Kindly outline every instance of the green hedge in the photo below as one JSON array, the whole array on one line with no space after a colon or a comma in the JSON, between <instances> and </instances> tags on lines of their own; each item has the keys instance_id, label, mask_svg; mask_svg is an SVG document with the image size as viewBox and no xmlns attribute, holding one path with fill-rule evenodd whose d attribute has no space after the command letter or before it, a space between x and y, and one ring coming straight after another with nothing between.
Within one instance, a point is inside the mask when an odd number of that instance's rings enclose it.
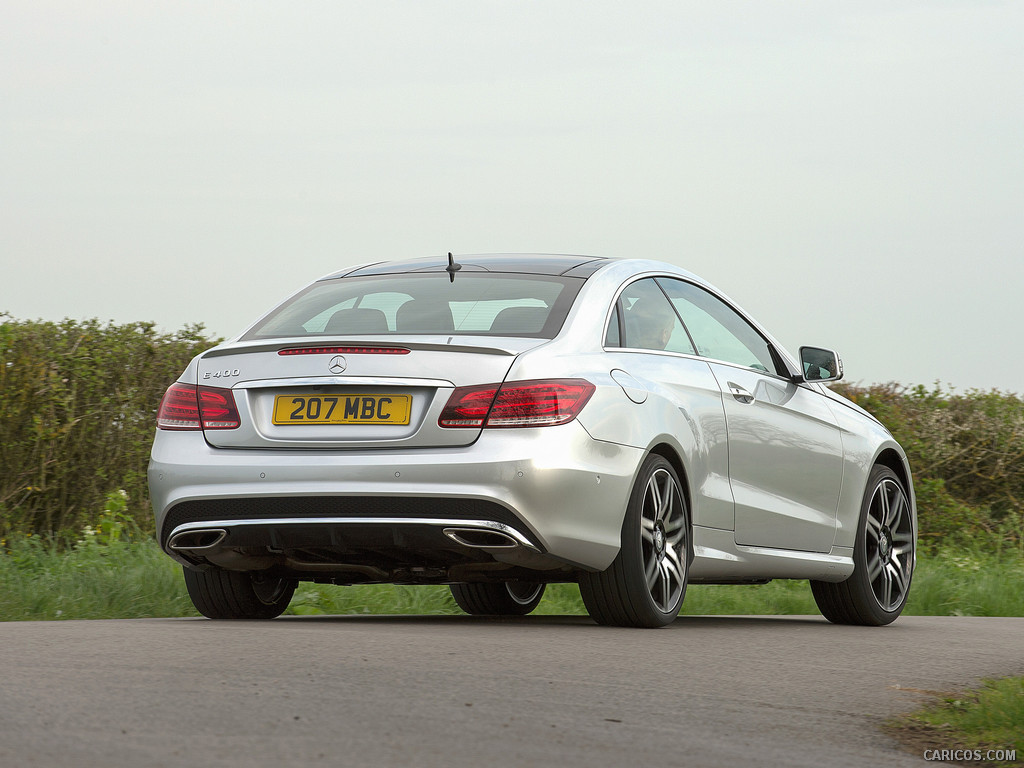
<instances>
[{"instance_id":1,"label":"green hedge","mask_svg":"<svg viewBox=\"0 0 1024 768\"><path fill-rule=\"evenodd\" d=\"M29 533L68 540L99 519L112 492L126 491L128 513L142 531L153 531L145 474L159 400L194 355L215 343L198 324L170 334L157 333L152 324L104 325L95 320L62 322L18 321L0 313L0 536ZM843 384L836 389L875 415L888 426L909 454L919 500L922 544L970 544L996 548L1024 546L1024 404L1018 396L991 390L956 394L922 387L908 388L893 384L861 387Z\"/></svg>"},{"instance_id":2,"label":"green hedge","mask_svg":"<svg viewBox=\"0 0 1024 768\"><path fill-rule=\"evenodd\" d=\"M908 387L892 384L865 386L838 385L835 389L882 420L905 449L914 474L919 510L919 524L921 543L970 544L981 543L996 547L1024 547L1024 402L1016 394L974 390L964 393L949 393L940 388Z\"/></svg>"},{"instance_id":3,"label":"green hedge","mask_svg":"<svg viewBox=\"0 0 1024 768\"><path fill-rule=\"evenodd\" d=\"M153 526L146 485L146 470L155 424L155 413L165 388L175 380L193 356L214 343L197 324L171 334L160 334L151 323L102 324L96 320L52 322L14 320L0 314L0 536L15 533L62 537L76 534L100 515L109 492L124 490L138 527L148 532Z\"/></svg>"}]
</instances>

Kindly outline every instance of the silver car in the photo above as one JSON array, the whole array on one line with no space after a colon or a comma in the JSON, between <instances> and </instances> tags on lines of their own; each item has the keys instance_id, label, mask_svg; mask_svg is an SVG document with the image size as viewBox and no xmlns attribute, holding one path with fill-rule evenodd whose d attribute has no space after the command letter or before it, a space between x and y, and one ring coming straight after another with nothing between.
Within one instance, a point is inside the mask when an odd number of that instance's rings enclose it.
<instances>
[{"instance_id":1,"label":"silver car","mask_svg":"<svg viewBox=\"0 0 1024 768\"><path fill-rule=\"evenodd\" d=\"M589 614L600 624L656 628L676 619L689 583L750 584L776 579L808 579L821 614L836 623L887 625L903 611L915 564L916 506L906 454L879 421L823 385L843 376L841 359L832 350L803 346L798 361L729 299L695 275L658 261L555 255L470 255L370 264L320 278L265 315L241 335L196 357L162 400L148 474L160 546L181 565L196 609L209 618L273 618L285 609L298 582L448 584L458 605L471 614L524 615L536 607L548 582L577 582Z\"/></svg>"}]
</instances>

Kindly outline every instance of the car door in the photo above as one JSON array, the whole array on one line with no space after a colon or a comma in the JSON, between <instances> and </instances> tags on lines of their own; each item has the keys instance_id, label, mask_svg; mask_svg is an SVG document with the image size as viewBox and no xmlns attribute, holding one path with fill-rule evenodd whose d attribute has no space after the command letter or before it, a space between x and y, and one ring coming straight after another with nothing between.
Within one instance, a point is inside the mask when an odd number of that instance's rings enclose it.
<instances>
[{"instance_id":1,"label":"car door","mask_svg":"<svg viewBox=\"0 0 1024 768\"><path fill-rule=\"evenodd\" d=\"M608 411L609 418L600 423L589 423L587 428L604 439L646 447L652 427L675 435L686 456L688 479L691 483L692 523L697 526L734 530L734 506L728 478L727 432L720 390L707 362L696 357L690 338L663 291L652 277L631 282L620 293L613 309L604 342L607 359L614 366L610 374L637 406L635 419L621 418L621 412Z\"/></svg>"},{"instance_id":2,"label":"car door","mask_svg":"<svg viewBox=\"0 0 1024 768\"><path fill-rule=\"evenodd\" d=\"M722 392L728 436L729 475L735 506L735 540L741 545L827 553L834 541L843 468L843 453L840 429L822 396L808 385L794 383L778 371L769 343L747 320L721 299L701 287L679 279L659 278L658 282L667 293L693 341L697 354L706 358Z\"/></svg>"}]
</instances>

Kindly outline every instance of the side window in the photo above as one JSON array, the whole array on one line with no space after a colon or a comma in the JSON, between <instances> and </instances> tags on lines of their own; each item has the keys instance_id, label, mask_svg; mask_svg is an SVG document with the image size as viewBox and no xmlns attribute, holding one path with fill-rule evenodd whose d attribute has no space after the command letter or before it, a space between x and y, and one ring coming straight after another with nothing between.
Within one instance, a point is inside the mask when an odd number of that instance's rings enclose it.
<instances>
[{"instance_id":1,"label":"side window","mask_svg":"<svg viewBox=\"0 0 1024 768\"><path fill-rule=\"evenodd\" d=\"M622 315L625 338L620 341L623 347L659 350L688 354L696 353L686 330L665 295L654 279L644 279L631 284L622 291L619 305Z\"/></svg>"},{"instance_id":2,"label":"side window","mask_svg":"<svg viewBox=\"0 0 1024 768\"><path fill-rule=\"evenodd\" d=\"M605 347L621 347L620 324L620 318L619 305L617 302L614 307L611 315L604 342Z\"/></svg>"},{"instance_id":3,"label":"side window","mask_svg":"<svg viewBox=\"0 0 1024 768\"><path fill-rule=\"evenodd\" d=\"M693 339L698 355L763 371L777 373L767 341L737 312L709 292L690 283L677 279L659 278L658 282L664 289Z\"/></svg>"}]
</instances>

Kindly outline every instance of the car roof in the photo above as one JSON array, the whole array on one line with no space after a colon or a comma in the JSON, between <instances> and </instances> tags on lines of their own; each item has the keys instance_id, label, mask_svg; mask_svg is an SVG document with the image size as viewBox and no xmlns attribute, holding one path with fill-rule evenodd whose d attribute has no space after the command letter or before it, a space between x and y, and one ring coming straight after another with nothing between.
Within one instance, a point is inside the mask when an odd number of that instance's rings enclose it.
<instances>
[{"instance_id":1,"label":"car roof","mask_svg":"<svg viewBox=\"0 0 1024 768\"><path fill-rule=\"evenodd\" d=\"M453 257L461 271L528 274L577 277L586 278L611 261L607 258L578 255L552 254L461 254ZM448 266L450 260L445 256L373 263L345 270L325 276L324 280L345 277L355 277L422 272L444 272Z\"/></svg>"}]
</instances>

